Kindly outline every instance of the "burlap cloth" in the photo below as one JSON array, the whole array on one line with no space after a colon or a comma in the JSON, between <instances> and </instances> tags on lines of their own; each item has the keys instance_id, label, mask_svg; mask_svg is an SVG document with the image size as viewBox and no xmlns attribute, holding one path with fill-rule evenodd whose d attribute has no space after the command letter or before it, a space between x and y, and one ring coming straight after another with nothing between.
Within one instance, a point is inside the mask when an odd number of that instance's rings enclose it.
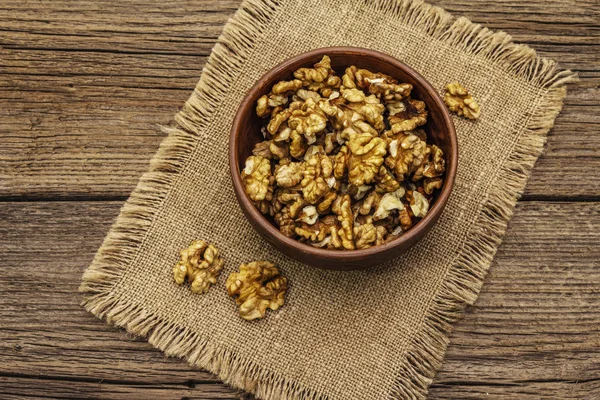
<instances>
[{"instance_id":1,"label":"burlap cloth","mask_svg":"<svg viewBox=\"0 0 600 400\"><path fill-rule=\"evenodd\" d=\"M576 78L570 72L557 70L553 61L537 57L533 49L512 43L508 34L490 31L463 18L455 19L443 10L420 2L384 0L253 1L245 1L224 29L195 90L175 120L159 150L128 201L83 278L84 305L93 314L138 335L147 336L150 343L170 355L186 358L191 364L213 372L233 386L249 391L264 399L350 399L423 398L444 355L448 333L464 306L473 303L532 167L543 148L545 137L562 105L565 83ZM450 201L435 228L405 255L391 263L365 272L334 272L320 270L294 262L267 245L246 221L235 199L228 170L228 133L237 107L244 94L262 74L285 59L307 50L330 46L360 46L388 53L416 69L441 92L446 84L457 80L470 89L483 110L477 123L455 117L460 150L458 174ZM265 258L278 263L291 284L284 307L263 320L248 322L238 317L234 301L225 294L224 279L242 262ZM171 271L180 250L197 238L207 239L222 249L226 264L217 284L205 295L192 294L188 287L175 285Z\"/></svg>"}]
</instances>

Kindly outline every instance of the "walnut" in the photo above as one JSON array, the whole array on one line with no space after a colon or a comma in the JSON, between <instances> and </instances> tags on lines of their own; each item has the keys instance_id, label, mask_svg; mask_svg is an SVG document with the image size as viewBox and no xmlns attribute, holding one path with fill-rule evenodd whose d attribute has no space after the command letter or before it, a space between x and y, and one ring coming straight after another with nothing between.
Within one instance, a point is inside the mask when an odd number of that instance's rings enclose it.
<instances>
[{"instance_id":1,"label":"walnut","mask_svg":"<svg viewBox=\"0 0 600 400\"><path fill-rule=\"evenodd\" d=\"M400 210L404 209L404 205L401 200L405 193L405 189L401 187L401 188L394 192L384 194L378 203L377 208L374 214L373 213L373 218L375 221L384 219L389 216L391 211L396 210Z\"/></svg>"},{"instance_id":2,"label":"walnut","mask_svg":"<svg viewBox=\"0 0 600 400\"><path fill-rule=\"evenodd\" d=\"M289 94L296 91L303 86L301 80L294 80L292 81L282 81L273 86L271 93L261 96L257 101L256 112L258 116L263 118L272 115L274 111L287 103Z\"/></svg>"},{"instance_id":3,"label":"walnut","mask_svg":"<svg viewBox=\"0 0 600 400\"><path fill-rule=\"evenodd\" d=\"M285 142L287 142L290 138L292 131L286 123L281 124L278 129L272 136L272 141L276 143Z\"/></svg>"},{"instance_id":4,"label":"walnut","mask_svg":"<svg viewBox=\"0 0 600 400\"><path fill-rule=\"evenodd\" d=\"M342 78L343 85L350 88L359 87L365 89L370 93L387 102L401 100L409 96L412 89L412 85L405 83L399 84L397 80L388 75L381 73L374 73L365 69L358 69L355 65L346 69L345 74Z\"/></svg>"},{"instance_id":5,"label":"walnut","mask_svg":"<svg viewBox=\"0 0 600 400\"><path fill-rule=\"evenodd\" d=\"M268 192L270 181L269 179L271 175L271 166L268 159L258 156L250 156L246 161L245 166L241 174L246 192L252 201L259 201L264 200Z\"/></svg>"},{"instance_id":6,"label":"walnut","mask_svg":"<svg viewBox=\"0 0 600 400\"><path fill-rule=\"evenodd\" d=\"M311 82L306 88L312 91L319 92L321 96L327 98L331 99L336 98L340 93L336 90L340 88L341 80L338 76L330 76L326 81L320 82Z\"/></svg>"},{"instance_id":7,"label":"walnut","mask_svg":"<svg viewBox=\"0 0 600 400\"><path fill-rule=\"evenodd\" d=\"M356 244L356 249L365 249L374 246L380 245L384 243L388 235L387 229L383 226L375 226L372 222L370 217L365 221L366 222L354 227L354 232Z\"/></svg>"},{"instance_id":8,"label":"walnut","mask_svg":"<svg viewBox=\"0 0 600 400\"><path fill-rule=\"evenodd\" d=\"M399 212L400 225L403 231L406 231L412 227L413 225L412 219L408 209L404 209Z\"/></svg>"},{"instance_id":9,"label":"walnut","mask_svg":"<svg viewBox=\"0 0 600 400\"><path fill-rule=\"evenodd\" d=\"M296 92L295 97L296 95L297 99L305 101L309 99L309 98L313 100L316 103L320 101L321 99L321 95L317 92L312 90L300 89Z\"/></svg>"},{"instance_id":10,"label":"walnut","mask_svg":"<svg viewBox=\"0 0 600 400\"><path fill-rule=\"evenodd\" d=\"M333 203L337 197L337 193L334 191L329 191L328 193L323 196L323 197L320 201L317 207L317 211L319 214L323 214L327 213L330 209Z\"/></svg>"},{"instance_id":11,"label":"walnut","mask_svg":"<svg viewBox=\"0 0 600 400\"><path fill-rule=\"evenodd\" d=\"M300 159L304 154L308 146L306 141L304 137L299 133L297 131L293 130L290 135L291 141L289 149L290 154L293 158Z\"/></svg>"},{"instance_id":12,"label":"walnut","mask_svg":"<svg viewBox=\"0 0 600 400\"><path fill-rule=\"evenodd\" d=\"M398 101L408 97L413 89L412 85L407 83L399 84L395 80L385 74L384 77L374 78L366 78L365 81L369 83L368 91L387 102L394 101Z\"/></svg>"},{"instance_id":13,"label":"walnut","mask_svg":"<svg viewBox=\"0 0 600 400\"><path fill-rule=\"evenodd\" d=\"M332 215L328 215L319 221L319 231L320 229L319 237L322 237L323 239L315 241L310 244L317 247L325 247L329 249L344 249L343 244L339 234L339 228L336 217Z\"/></svg>"},{"instance_id":14,"label":"walnut","mask_svg":"<svg viewBox=\"0 0 600 400\"><path fill-rule=\"evenodd\" d=\"M384 115L385 107L378 102L374 103L355 103L348 105L348 108L363 116L365 120L375 128L379 133L385 129Z\"/></svg>"},{"instance_id":15,"label":"walnut","mask_svg":"<svg viewBox=\"0 0 600 400\"><path fill-rule=\"evenodd\" d=\"M329 232L322 229L324 227L320 223L314 224L310 224L302 223L295 228L295 233L299 236L309 241L314 242L319 242L325 239Z\"/></svg>"},{"instance_id":16,"label":"walnut","mask_svg":"<svg viewBox=\"0 0 600 400\"><path fill-rule=\"evenodd\" d=\"M290 117L294 111L299 110L302 106L302 102L292 102L288 107L278 112L274 110L272 114L271 119L267 126L267 130L271 135L275 135L279 130L285 122L287 122Z\"/></svg>"},{"instance_id":17,"label":"walnut","mask_svg":"<svg viewBox=\"0 0 600 400\"><path fill-rule=\"evenodd\" d=\"M271 115L272 109L268 104L268 96L266 95L262 95L257 101L256 112L259 117L263 118L268 116Z\"/></svg>"},{"instance_id":18,"label":"walnut","mask_svg":"<svg viewBox=\"0 0 600 400\"><path fill-rule=\"evenodd\" d=\"M292 111L288 108L276 113L272 116L270 121L267 126L267 130L271 135L275 135L283 124L288 120L291 115Z\"/></svg>"},{"instance_id":19,"label":"walnut","mask_svg":"<svg viewBox=\"0 0 600 400\"><path fill-rule=\"evenodd\" d=\"M356 185L350 185L348 188L347 192L353 199L357 200L361 200L372 188L372 186L366 185L354 186Z\"/></svg>"},{"instance_id":20,"label":"walnut","mask_svg":"<svg viewBox=\"0 0 600 400\"><path fill-rule=\"evenodd\" d=\"M292 130L304 135L309 145L316 141L316 134L326 129L327 119L324 114L310 98L305 103L301 109L292 111L291 115L288 119L288 125Z\"/></svg>"},{"instance_id":21,"label":"walnut","mask_svg":"<svg viewBox=\"0 0 600 400\"><path fill-rule=\"evenodd\" d=\"M268 140L257 143L253 148L252 153L253 155L268 159L274 158L273 157L273 155L270 150L271 140Z\"/></svg>"},{"instance_id":22,"label":"walnut","mask_svg":"<svg viewBox=\"0 0 600 400\"><path fill-rule=\"evenodd\" d=\"M385 158L386 164L393 172L398 181L403 181L421 165L430 150L424 141L420 140L419 137L410 132L398 134L397 139L392 140L389 144L389 156Z\"/></svg>"},{"instance_id":23,"label":"walnut","mask_svg":"<svg viewBox=\"0 0 600 400\"><path fill-rule=\"evenodd\" d=\"M376 238L375 245L377 246L385 243L389 233L386 227L379 225L380 226L376 226Z\"/></svg>"},{"instance_id":24,"label":"walnut","mask_svg":"<svg viewBox=\"0 0 600 400\"><path fill-rule=\"evenodd\" d=\"M328 56L324 56L319 62L314 65L314 68L300 68L294 72L294 77L303 81L307 86L311 83L319 83L327 80L334 72L331 68L331 61Z\"/></svg>"},{"instance_id":25,"label":"walnut","mask_svg":"<svg viewBox=\"0 0 600 400\"><path fill-rule=\"evenodd\" d=\"M377 192L378 191L373 191L364 199L360 205L358 212L362 215L367 215L371 213L371 210L376 209L383 195Z\"/></svg>"},{"instance_id":26,"label":"walnut","mask_svg":"<svg viewBox=\"0 0 600 400\"><path fill-rule=\"evenodd\" d=\"M266 200L261 200L263 201L253 202L254 205L261 213L266 215L271 213L272 207L271 202Z\"/></svg>"},{"instance_id":27,"label":"walnut","mask_svg":"<svg viewBox=\"0 0 600 400\"><path fill-rule=\"evenodd\" d=\"M334 158L334 177L337 179L342 179L346 173L348 160L350 155L349 151L347 146L342 146L339 151Z\"/></svg>"},{"instance_id":28,"label":"walnut","mask_svg":"<svg viewBox=\"0 0 600 400\"><path fill-rule=\"evenodd\" d=\"M271 204L273 197L275 178L274 176L269 176L268 181L267 191L264 200L256 201L253 202L256 207L258 208L261 213L266 214L270 214L272 209L272 204Z\"/></svg>"},{"instance_id":29,"label":"walnut","mask_svg":"<svg viewBox=\"0 0 600 400\"><path fill-rule=\"evenodd\" d=\"M356 89L341 89L342 98L346 100L350 103L339 107L341 110L348 109L355 112L353 113L347 112L339 115L339 117L348 119L348 116L353 123L360 119L355 114L355 113L359 115L370 124L378 131L382 131L385 127L385 124L383 114L386 108L374 95L366 96L363 91ZM342 125L349 126L349 124L342 122ZM334 116L338 117L337 112Z\"/></svg>"},{"instance_id":30,"label":"walnut","mask_svg":"<svg viewBox=\"0 0 600 400\"><path fill-rule=\"evenodd\" d=\"M404 106L404 110L395 114L389 116L389 121L391 129L394 133L397 133L407 131L411 131L426 123L428 114L425 103L421 101L412 99L406 99L401 102Z\"/></svg>"},{"instance_id":31,"label":"walnut","mask_svg":"<svg viewBox=\"0 0 600 400\"><path fill-rule=\"evenodd\" d=\"M394 115L402 112L406 110L406 109L403 102L401 101L395 101L393 102L387 103L385 106L389 113L389 115Z\"/></svg>"},{"instance_id":32,"label":"walnut","mask_svg":"<svg viewBox=\"0 0 600 400\"><path fill-rule=\"evenodd\" d=\"M330 154L335 150L335 144L334 140L336 135L333 133L327 133L327 134L323 136L323 146L325 153L329 155Z\"/></svg>"},{"instance_id":33,"label":"walnut","mask_svg":"<svg viewBox=\"0 0 600 400\"><path fill-rule=\"evenodd\" d=\"M177 284L182 284L186 279L191 282L191 290L195 293L207 293L210 288L211 284L216 284L218 276L223 267L223 261L220 256L218 249L214 246L202 240L195 240L185 249L180 252L180 259L173 269L174 278Z\"/></svg>"},{"instance_id":34,"label":"walnut","mask_svg":"<svg viewBox=\"0 0 600 400\"><path fill-rule=\"evenodd\" d=\"M441 188L443 184L443 179L441 178L427 178L423 180L423 188L425 193L429 195L433 193L435 189L441 189Z\"/></svg>"},{"instance_id":35,"label":"walnut","mask_svg":"<svg viewBox=\"0 0 600 400\"><path fill-rule=\"evenodd\" d=\"M273 263L266 261L256 261L246 264L241 264L239 272L232 272L227 279L226 286L229 296L235 297L236 303L239 307L239 313L242 318L246 320L253 320L259 318L264 318L267 309L276 310L284 304L284 298L287 287L287 279L281 275L278 269Z\"/></svg>"},{"instance_id":36,"label":"walnut","mask_svg":"<svg viewBox=\"0 0 600 400\"><path fill-rule=\"evenodd\" d=\"M309 204L314 204L329 191L330 188L327 182L327 178L331 177L333 173L333 164L330 158L326 155L315 154L308 159L305 163L305 167L303 171L303 178L301 182L303 196Z\"/></svg>"},{"instance_id":37,"label":"walnut","mask_svg":"<svg viewBox=\"0 0 600 400\"><path fill-rule=\"evenodd\" d=\"M354 146L358 144L358 142L349 143L353 138L362 137L367 137L367 135L374 137L379 137L378 131L377 131L368 123L362 120L358 120L353 122L350 126L342 130L340 134L341 139L345 141L344 143L348 144L350 146ZM350 150L354 151L356 149L354 147L350 147Z\"/></svg>"},{"instance_id":38,"label":"walnut","mask_svg":"<svg viewBox=\"0 0 600 400\"><path fill-rule=\"evenodd\" d=\"M334 248L332 244L332 237L330 236L326 236L323 240L316 242L310 242L310 245L314 246L312 247L327 248Z\"/></svg>"},{"instance_id":39,"label":"walnut","mask_svg":"<svg viewBox=\"0 0 600 400\"><path fill-rule=\"evenodd\" d=\"M469 119L474 120L480 117L480 106L475 101L467 89L457 82L447 84L444 100L450 111L457 113L459 116L463 116Z\"/></svg>"},{"instance_id":40,"label":"walnut","mask_svg":"<svg viewBox=\"0 0 600 400\"><path fill-rule=\"evenodd\" d=\"M351 107L346 105L343 98L331 100L321 100L317 105L321 111L328 116L334 130L341 130L350 127L357 121L363 120L366 118ZM360 107L359 103L358 107Z\"/></svg>"},{"instance_id":41,"label":"walnut","mask_svg":"<svg viewBox=\"0 0 600 400\"><path fill-rule=\"evenodd\" d=\"M386 152L386 143L380 138L374 137L367 133L363 133L352 137L348 143L348 146L352 153L349 158L348 163L348 178L350 183L357 186L369 183L373 181L380 168L383 163Z\"/></svg>"},{"instance_id":42,"label":"walnut","mask_svg":"<svg viewBox=\"0 0 600 400\"><path fill-rule=\"evenodd\" d=\"M271 140L269 146L269 151L272 155L274 159L284 159L289 157L289 147L285 144L287 143L278 142L274 140Z\"/></svg>"},{"instance_id":43,"label":"walnut","mask_svg":"<svg viewBox=\"0 0 600 400\"><path fill-rule=\"evenodd\" d=\"M274 219L280 230L285 236L291 237L295 237L295 232L296 224L293 217L292 218L289 212L289 207L284 207L282 210L274 215Z\"/></svg>"},{"instance_id":44,"label":"walnut","mask_svg":"<svg viewBox=\"0 0 600 400\"><path fill-rule=\"evenodd\" d=\"M366 96L364 92L361 90L354 88L349 88L347 89L343 89L339 92L343 98L349 102L353 103L358 102L363 102L366 100Z\"/></svg>"},{"instance_id":45,"label":"walnut","mask_svg":"<svg viewBox=\"0 0 600 400\"><path fill-rule=\"evenodd\" d=\"M288 206L288 213L292 218L296 218L300 209L304 207L306 203L300 192L293 190L285 189L277 192L277 199L279 202Z\"/></svg>"},{"instance_id":46,"label":"walnut","mask_svg":"<svg viewBox=\"0 0 600 400\"><path fill-rule=\"evenodd\" d=\"M432 147L428 147L429 151L426 156L420 167L416 170L413 178L415 181L419 180L423 177L430 178L436 178L442 176L445 170L445 162L442 150L435 145L430 146Z\"/></svg>"},{"instance_id":47,"label":"walnut","mask_svg":"<svg viewBox=\"0 0 600 400\"><path fill-rule=\"evenodd\" d=\"M277 192L275 192L270 203L268 213L271 216L275 216L276 214L281 212L285 205L279 200Z\"/></svg>"},{"instance_id":48,"label":"walnut","mask_svg":"<svg viewBox=\"0 0 600 400\"><path fill-rule=\"evenodd\" d=\"M304 159L306 162L310 158L315 155L324 155L326 154L322 146L317 144L318 145L312 145L308 147L304 155Z\"/></svg>"},{"instance_id":49,"label":"walnut","mask_svg":"<svg viewBox=\"0 0 600 400\"><path fill-rule=\"evenodd\" d=\"M356 249L365 249L371 247L375 242L377 238L377 231L375 226L371 223L367 223L354 227L354 234L356 242Z\"/></svg>"},{"instance_id":50,"label":"walnut","mask_svg":"<svg viewBox=\"0 0 600 400\"><path fill-rule=\"evenodd\" d=\"M323 99L318 102L317 105L321 111L323 111L327 116L332 118L332 119L336 120L342 117L343 111L335 101L331 101L336 99L331 99ZM336 129L340 129L341 126L337 126ZM339 96L339 92L335 92L338 94L338 98Z\"/></svg>"},{"instance_id":51,"label":"walnut","mask_svg":"<svg viewBox=\"0 0 600 400\"><path fill-rule=\"evenodd\" d=\"M427 140L427 133L422 129L416 129L412 131L412 134L416 135L421 141L426 142Z\"/></svg>"},{"instance_id":52,"label":"walnut","mask_svg":"<svg viewBox=\"0 0 600 400\"><path fill-rule=\"evenodd\" d=\"M272 95L269 95L268 101L267 103L269 107L275 108L280 107L286 104L287 104L288 100L289 100L288 96L281 94L271 94Z\"/></svg>"},{"instance_id":53,"label":"walnut","mask_svg":"<svg viewBox=\"0 0 600 400\"><path fill-rule=\"evenodd\" d=\"M349 250L354 249L353 236L353 214L351 208L351 200L350 196L346 194L347 195L340 196L335 200L332 206L332 210L338 217L341 228L337 231L342 242L344 248Z\"/></svg>"},{"instance_id":54,"label":"walnut","mask_svg":"<svg viewBox=\"0 0 600 400\"><path fill-rule=\"evenodd\" d=\"M256 108L256 112L258 116L264 118L269 116L276 112L280 111L283 105L285 105L288 101L288 97L283 95L276 95L271 93L271 94L262 96L258 99Z\"/></svg>"},{"instance_id":55,"label":"walnut","mask_svg":"<svg viewBox=\"0 0 600 400\"><path fill-rule=\"evenodd\" d=\"M293 187L297 185L301 182L303 174L303 164L298 162L292 162L290 163L276 168L275 177L277 183L280 187L285 188L289 188Z\"/></svg>"},{"instance_id":56,"label":"walnut","mask_svg":"<svg viewBox=\"0 0 600 400\"><path fill-rule=\"evenodd\" d=\"M319 216L317 212L317 208L315 206L311 205L303 208L301 212L296 220L296 222L302 222L309 225L314 225L317 221Z\"/></svg>"},{"instance_id":57,"label":"walnut","mask_svg":"<svg viewBox=\"0 0 600 400\"><path fill-rule=\"evenodd\" d=\"M416 191L411 192L412 197L410 200L410 206L411 210L415 217L422 218L426 215L429 209L429 202L420 192Z\"/></svg>"},{"instance_id":58,"label":"walnut","mask_svg":"<svg viewBox=\"0 0 600 400\"><path fill-rule=\"evenodd\" d=\"M281 81L275 84L272 88L272 93L276 95L292 92L295 92L302 87L302 81L297 79L290 81Z\"/></svg>"},{"instance_id":59,"label":"walnut","mask_svg":"<svg viewBox=\"0 0 600 400\"><path fill-rule=\"evenodd\" d=\"M384 193L393 192L399 189L400 184L395 178L392 173L390 173L386 167L382 165L380 168L378 173L375 179L376 183L376 191L380 193Z\"/></svg>"},{"instance_id":60,"label":"walnut","mask_svg":"<svg viewBox=\"0 0 600 400\"><path fill-rule=\"evenodd\" d=\"M357 70L357 66L351 66L347 68L346 69L344 74L342 77L342 87L345 88L357 88L356 84L355 80L356 80L355 74Z\"/></svg>"}]
</instances>

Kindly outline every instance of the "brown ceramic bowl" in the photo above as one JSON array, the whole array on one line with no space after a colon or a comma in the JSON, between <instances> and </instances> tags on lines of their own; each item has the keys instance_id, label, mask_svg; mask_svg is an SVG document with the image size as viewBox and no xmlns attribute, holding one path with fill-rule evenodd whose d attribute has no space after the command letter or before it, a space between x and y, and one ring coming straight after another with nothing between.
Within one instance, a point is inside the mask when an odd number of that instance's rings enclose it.
<instances>
[{"instance_id":1,"label":"brown ceramic bowl","mask_svg":"<svg viewBox=\"0 0 600 400\"><path fill-rule=\"evenodd\" d=\"M451 192L456 175L458 151L455 129L448 111L442 100L433 87L422 76L406 65L392 57L376 51L361 48L343 47L333 47L314 50L294 57L277 66L268 72L250 89L241 103L236 115L231 129L229 149L229 162L235 193L242 210L253 226L268 242L285 254L299 261L316 267L339 270L362 269L391 260L406 251L429 231L439 218ZM301 67L310 67L321 59L323 55L329 55L334 70L341 76L346 67L353 65L389 75L401 82L413 84L413 97L425 102L429 111L428 123L424 127L428 135L428 141L432 141L442 149L446 158L446 172L444 184L434 201L427 215L404 234L386 244L362 250L332 250L317 248L284 236L270 219L260 213L245 193L240 173L244 167L246 158L252 154L252 149L257 142L264 140L261 133L261 127L264 121L255 114L256 99L270 91L272 85L282 80L289 80L293 78L293 71Z\"/></svg>"}]
</instances>

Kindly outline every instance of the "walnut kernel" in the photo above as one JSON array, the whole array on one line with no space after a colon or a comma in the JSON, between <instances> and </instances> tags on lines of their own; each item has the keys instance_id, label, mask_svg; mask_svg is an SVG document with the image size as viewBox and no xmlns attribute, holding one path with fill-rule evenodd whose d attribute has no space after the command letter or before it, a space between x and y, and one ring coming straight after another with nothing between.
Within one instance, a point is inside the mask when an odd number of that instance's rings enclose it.
<instances>
[{"instance_id":1,"label":"walnut kernel","mask_svg":"<svg viewBox=\"0 0 600 400\"><path fill-rule=\"evenodd\" d=\"M226 286L229 296L234 297L239 308L239 313L242 318L246 320L252 320L265 317L267 309L276 310L284 304L285 291L287 290L287 279L281 275L278 269L273 263L266 261L256 261L246 264L241 264L239 272L232 272L227 279Z\"/></svg>"},{"instance_id":2,"label":"walnut kernel","mask_svg":"<svg viewBox=\"0 0 600 400\"><path fill-rule=\"evenodd\" d=\"M186 279L191 282L191 290L195 293L207 293L211 285L216 283L219 274L223 267L223 261L220 256L218 249L214 246L202 240L194 240L188 247L180 252L180 259L173 269L174 280L178 284L182 284Z\"/></svg>"}]
</instances>

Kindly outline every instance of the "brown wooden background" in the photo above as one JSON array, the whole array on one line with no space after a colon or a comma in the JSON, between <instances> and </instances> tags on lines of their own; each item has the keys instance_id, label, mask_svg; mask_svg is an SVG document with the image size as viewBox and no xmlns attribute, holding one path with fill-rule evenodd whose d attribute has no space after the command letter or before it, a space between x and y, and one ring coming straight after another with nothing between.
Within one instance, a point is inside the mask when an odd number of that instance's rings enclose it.
<instances>
[{"instance_id":1,"label":"brown wooden background","mask_svg":"<svg viewBox=\"0 0 600 400\"><path fill-rule=\"evenodd\" d=\"M163 137L155 126L168 123L194 87L202 67L223 26L238 6L238 0L217 1L165 0L42 1L0 0L0 398L102 398L237 399L245 397L207 373L193 370L180 360L167 358L143 341L94 319L79 306L78 280ZM502 29L580 74L581 82L571 87L565 107L549 137L545 154L538 162L477 303L456 326L444 365L431 390L431 399L600 399L600 13L599 0L506 0L496 1L438 0L433 3L495 29Z\"/></svg>"}]
</instances>

